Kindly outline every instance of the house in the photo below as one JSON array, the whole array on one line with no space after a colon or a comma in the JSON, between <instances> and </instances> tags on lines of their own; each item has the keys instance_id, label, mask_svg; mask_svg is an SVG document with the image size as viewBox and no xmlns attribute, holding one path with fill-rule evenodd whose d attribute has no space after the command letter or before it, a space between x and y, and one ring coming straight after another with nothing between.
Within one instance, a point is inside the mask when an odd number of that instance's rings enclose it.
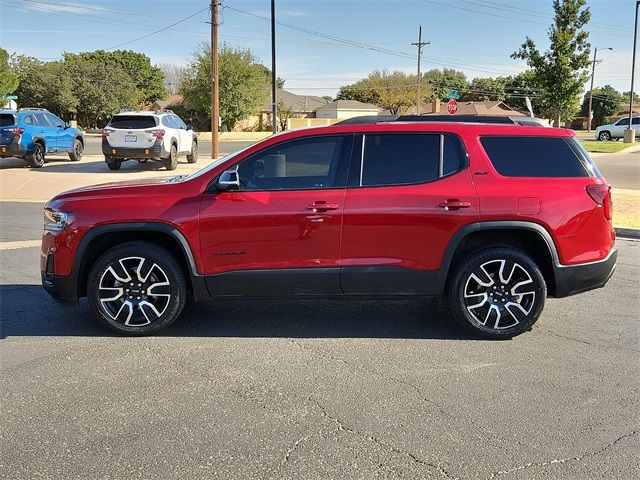
<instances>
[{"instance_id":1,"label":"house","mask_svg":"<svg viewBox=\"0 0 640 480\"><path fill-rule=\"evenodd\" d=\"M311 118L315 117L315 110L319 107L323 106L327 104L327 100L321 97L306 95L298 95L279 88L276 93L277 102L284 104L284 109L288 111L291 117L296 118ZM260 131L271 125L272 103L271 96L269 93L269 97L262 109L257 120L257 126ZM250 129L251 125L255 126L256 121L255 117L243 121L239 127L241 130Z\"/></svg>"},{"instance_id":2,"label":"house","mask_svg":"<svg viewBox=\"0 0 640 480\"><path fill-rule=\"evenodd\" d=\"M337 100L315 109L315 118L336 119L347 119L360 116L378 115L380 113L380 109L378 106L361 102L354 100Z\"/></svg>"},{"instance_id":3,"label":"house","mask_svg":"<svg viewBox=\"0 0 640 480\"><path fill-rule=\"evenodd\" d=\"M151 111L162 110L167 108L173 105L181 105L184 101L184 96L173 94L168 96L165 100L158 100L145 109Z\"/></svg>"},{"instance_id":4,"label":"house","mask_svg":"<svg viewBox=\"0 0 640 480\"><path fill-rule=\"evenodd\" d=\"M501 101L458 101L457 115L497 116L520 116L522 115L529 116L529 112L520 111L509 106L505 103ZM421 108L421 114L432 115L448 114L446 102L441 102L438 98L430 103Z\"/></svg>"}]
</instances>

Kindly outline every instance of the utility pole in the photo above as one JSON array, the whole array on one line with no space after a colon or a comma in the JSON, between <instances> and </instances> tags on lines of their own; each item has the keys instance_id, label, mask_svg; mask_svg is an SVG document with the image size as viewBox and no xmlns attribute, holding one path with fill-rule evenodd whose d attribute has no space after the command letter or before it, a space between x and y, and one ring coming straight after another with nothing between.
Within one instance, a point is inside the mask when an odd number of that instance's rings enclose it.
<instances>
[{"instance_id":1,"label":"utility pole","mask_svg":"<svg viewBox=\"0 0 640 480\"><path fill-rule=\"evenodd\" d=\"M640 0L636 0L634 36L633 48L632 67L631 86L629 100L629 104L628 129L624 133L624 143L635 143L635 130L632 123L633 113L634 80L635 72L636 51L638 22L638 12L640 5Z\"/></svg>"},{"instance_id":2,"label":"utility pole","mask_svg":"<svg viewBox=\"0 0 640 480\"><path fill-rule=\"evenodd\" d=\"M277 134L277 107L276 84L277 79L276 72L276 45L275 22L276 24L275 15L275 0L271 0L271 30L272 64L272 132Z\"/></svg>"},{"instance_id":3,"label":"utility pole","mask_svg":"<svg viewBox=\"0 0 640 480\"><path fill-rule=\"evenodd\" d=\"M423 42L422 39L422 27L423 26L419 25L419 34L418 41L411 44L417 47L418 51L417 56L417 92L416 111L416 115L420 115L421 103L421 61L422 47L431 43L429 41Z\"/></svg>"},{"instance_id":4,"label":"utility pole","mask_svg":"<svg viewBox=\"0 0 640 480\"><path fill-rule=\"evenodd\" d=\"M595 68L596 64L602 62L602 60L597 60L598 47L595 47L593 60L592 63L592 69L590 91L589 95L588 116L588 132L591 132L592 122L592 101L594 84ZM614 50L609 47L600 50Z\"/></svg>"},{"instance_id":5,"label":"utility pole","mask_svg":"<svg viewBox=\"0 0 640 480\"><path fill-rule=\"evenodd\" d=\"M219 155L219 132L218 132L220 120L219 111L219 79L218 56L218 37L219 15L219 0L211 0L210 8L211 10L211 44L212 80L211 103L211 123L212 145L211 158L216 159Z\"/></svg>"}]
</instances>

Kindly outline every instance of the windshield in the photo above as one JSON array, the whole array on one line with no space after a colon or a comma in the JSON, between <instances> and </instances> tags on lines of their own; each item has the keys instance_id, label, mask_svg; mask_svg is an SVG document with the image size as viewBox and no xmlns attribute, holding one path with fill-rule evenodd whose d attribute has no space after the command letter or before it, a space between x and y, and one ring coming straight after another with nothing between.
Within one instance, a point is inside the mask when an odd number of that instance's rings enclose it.
<instances>
[{"instance_id":1,"label":"windshield","mask_svg":"<svg viewBox=\"0 0 640 480\"><path fill-rule=\"evenodd\" d=\"M184 180L190 180L201 176L214 169L220 165L237 156L254 146L249 144L249 146L225 156L215 161L198 171L183 179Z\"/></svg>"}]
</instances>

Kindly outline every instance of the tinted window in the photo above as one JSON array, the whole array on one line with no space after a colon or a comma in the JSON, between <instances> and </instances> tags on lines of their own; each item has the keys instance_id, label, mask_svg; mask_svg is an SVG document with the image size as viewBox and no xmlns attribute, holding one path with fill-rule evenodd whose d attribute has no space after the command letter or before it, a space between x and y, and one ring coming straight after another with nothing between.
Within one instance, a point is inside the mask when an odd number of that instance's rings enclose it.
<instances>
[{"instance_id":1,"label":"tinted window","mask_svg":"<svg viewBox=\"0 0 640 480\"><path fill-rule=\"evenodd\" d=\"M623 119L622 119L615 123L617 124L614 125L621 126L628 126L629 124L629 119L627 118Z\"/></svg>"},{"instance_id":2,"label":"tinted window","mask_svg":"<svg viewBox=\"0 0 640 480\"><path fill-rule=\"evenodd\" d=\"M36 123L34 117L31 115L26 115L28 116L24 117L24 123L30 125L35 125Z\"/></svg>"},{"instance_id":3,"label":"tinted window","mask_svg":"<svg viewBox=\"0 0 640 480\"><path fill-rule=\"evenodd\" d=\"M51 125L55 127L62 126L64 126L64 121L52 114L45 114L45 116Z\"/></svg>"},{"instance_id":4,"label":"tinted window","mask_svg":"<svg viewBox=\"0 0 640 480\"><path fill-rule=\"evenodd\" d=\"M466 154L458 137L448 135L444 135L443 148L443 168L442 175L445 176L457 172L466 166L467 161Z\"/></svg>"},{"instance_id":5,"label":"tinted window","mask_svg":"<svg viewBox=\"0 0 640 480\"><path fill-rule=\"evenodd\" d=\"M40 113L33 115L35 119L35 124L42 127L50 127L52 126L44 114Z\"/></svg>"},{"instance_id":6,"label":"tinted window","mask_svg":"<svg viewBox=\"0 0 640 480\"><path fill-rule=\"evenodd\" d=\"M632 119L632 125L640 125L640 117L636 117Z\"/></svg>"},{"instance_id":7,"label":"tinted window","mask_svg":"<svg viewBox=\"0 0 640 480\"><path fill-rule=\"evenodd\" d=\"M494 167L501 175L516 177L584 177L589 176L582 163L564 138L560 137L522 137L512 136L496 137L488 136L481 138L481 142Z\"/></svg>"},{"instance_id":8,"label":"tinted window","mask_svg":"<svg viewBox=\"0 0 640 480\"><path fill-rule=\"evenodd\" d=\"M440 135L432 134L367 134L364 140L364 161L362 166L360 186L396 185L422 183L434 180L439 177L440 149Z\"/></svg>"},{"instance_id":9,"label":"tinted window","mask_svg":"<svg viewBox=\"0 0 640 480\"><path fill-rule=\"evenodd\" d=\"M162 117L161 120L162 125L163 125L170 128L177 128L171 116L166 116Z\"/></svg>"},{"instance_id":10,"label":"tinted window","mask_svg":"<svg viewBox=\"0 0 640 480\"><path fill-rule=\"evenodd\" d=\"M151 116L135 115L115 115L109 124L112 128L131 129L143 129L156 127L156 122L155 117Z\"/></svg>"},{"instance_id":11,"label":"tinted window","mask_svg":"<svg viewBox=\"0 0 640 480\"><path fill-rule=\"evenodd\" d=\"M346 137L339 136L300 139L271 147L241 162L238 170L241 182L241 188L246 191L265 190L310 189L330 188L344 185L343 174L338 175L338 169L340 162Z\"/></svg>"},{"instance_id":12,"label":"tinted window","mask_svg":"<svg viewBox=\"0 0 640 480\"><path fill-rule=\"evenodd\" d=\"M11 114L0 114L0 127L10 126L15 124L15 117Z\"/></svg>"},{"instance_id":13,"label":"tinted window","mask_svg":"<svg viewBox=\"0 0 640 480\"><path fill-rule=\"evenodd\" d=\"M174 115L173 117L172 117L176 126L176 128L185 129L186 129L186 124L178 117Z\"/></svg>"}]
</instances>

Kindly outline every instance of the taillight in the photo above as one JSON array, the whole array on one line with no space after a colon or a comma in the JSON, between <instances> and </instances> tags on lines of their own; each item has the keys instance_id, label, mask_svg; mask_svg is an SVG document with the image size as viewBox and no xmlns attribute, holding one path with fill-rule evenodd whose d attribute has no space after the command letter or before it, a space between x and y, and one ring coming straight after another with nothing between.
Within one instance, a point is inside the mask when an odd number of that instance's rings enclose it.
<instances>
[{"instance_id":1,"label":"taillight","mask_svg":"<svg viewBox=\"0 0 640 480\"><path fill-rule=\"evenodd\" d=\"M602 206L604 210L604 214L606 219L610 220L612 217L612 208L611 187L607 185L587 185L586 190L589 195L596 204Z\"/></svg>"},{"instance_id":2,"label":"taillight","mask_svg":"<svg viewBox=\"0 0 640 480\"><path fill-rule=\"evenodd\" d=\"M21 136L24 132L24 129L22 128L9 128L5 130L11 133L13 137L19 140Z\"/></svg>"},{"instance_id":3,"label":"taillight","mask_svg":"<svg viewBox=\"0 0 640 480\"><path fill-rule=\"evenodd\" d=\"M105 139L114 131L111 130L103 129L102 132L102 138Z\"/></svg>"},{"instance_id":4,"label":"taillight","mask_svg":"<svg viewBox=\"0 0 640 480\"><path fill-rule=\"evenodd\" d=\"M165 130L159 129L157 130L146 130L145 133L148 133L153 135L157 138L155 139L161 140L163 137L165 133Z\"/></svg>"}]
</instances>

